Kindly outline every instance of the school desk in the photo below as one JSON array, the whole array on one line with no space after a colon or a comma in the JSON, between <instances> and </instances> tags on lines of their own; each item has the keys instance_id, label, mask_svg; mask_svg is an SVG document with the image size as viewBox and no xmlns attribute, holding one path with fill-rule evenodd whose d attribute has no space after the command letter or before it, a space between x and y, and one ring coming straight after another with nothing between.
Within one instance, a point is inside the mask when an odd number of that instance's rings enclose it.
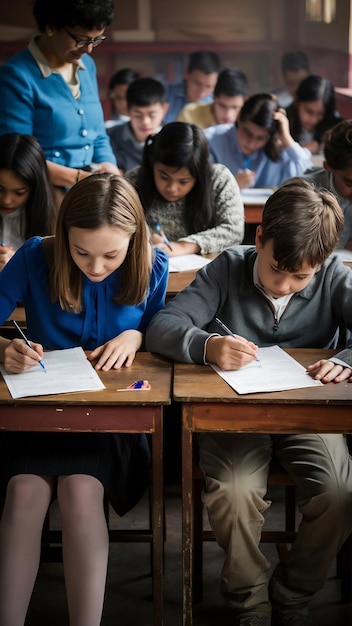
<instances>
[{"instance_id":1,"label":"school desk","mask_svg":"<svg viewBox=\"0 0 352 626\"><path fill-rule=\"evenodd\" d=\"M153 626L163 626L163 544L164 540L163 515L163 406L171 403L172 362L148 353L138 353L132 367L98 373L107 389L97 391L81 392L57 395L12 399L4 381L0 375L0 435L2 430L21 431L44 431L61 433L72 432L146 433L152 436L152 526L153 530L151 540L153 564ZM152 388L147 391L115 391L128 386L132 381L148 378Z\"/></svg>"},{"instance_id":2,"label":"school desk","mask_svg":"<svg viewBox=\"0 0 352 626\"><path fill-rule=\"evenodd\" d=\"M287 391L238 395L210 366L175 363L173 394L175 400L182 403L182 509L183 525L182 533L183 555L183 626L191 626L193 622L192 612L193 582L192 578L193 498L193 434L201 432L222 432L283 434L288 433L352 433L352 383L328 384L323 386ZM286 350L304 366L331 355L335 351L306 349Z\"/></svg>"}]
</instances>

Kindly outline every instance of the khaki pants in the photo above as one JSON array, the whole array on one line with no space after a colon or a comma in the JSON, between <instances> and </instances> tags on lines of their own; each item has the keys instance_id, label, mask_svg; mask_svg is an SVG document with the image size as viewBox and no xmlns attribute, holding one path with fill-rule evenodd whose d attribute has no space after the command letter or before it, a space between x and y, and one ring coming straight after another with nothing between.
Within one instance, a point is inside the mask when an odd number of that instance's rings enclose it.
<instances>
[{"instance_id":1,"label":"khaki pants","mask_svg":"<svg viewBox=\"0 0 352 626\"><path fill-rule=\"evenodd\" d=\"M302 604L309 601L313 593L323 586L329 568L337 552L352 529L352 465L344 435L318 435L314 434L274 436L255 434L214 434L206 433L199 436L201 467L206 477L206 485L203 497L217 542L224 550L226 555L221 578L221 590L236 609L249 608L268 600L268 582L267 571L270 566L259 548L264 513L271 504L265 498L270 460L274 455L285 470L289 472L297 484L299 508L303 516L296 540L284 561L276 567L271 583L271 599L278 605Z\"/></svg>"}]
</instances>

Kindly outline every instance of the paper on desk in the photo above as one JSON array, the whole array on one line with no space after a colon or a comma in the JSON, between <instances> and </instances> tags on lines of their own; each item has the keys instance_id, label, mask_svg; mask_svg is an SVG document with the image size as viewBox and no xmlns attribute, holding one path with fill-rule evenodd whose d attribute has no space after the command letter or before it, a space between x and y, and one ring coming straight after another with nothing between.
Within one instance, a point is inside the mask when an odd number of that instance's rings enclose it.
<instances>
[{"instance_id":1,"label":"paper on desk","mask_svg":"<svg viewBox=\"0 0 352 626\"><path fill-rule=\"evenodd\" d=\"M244 204L249 205L255 205L262 204L264 205L269 196L273 193L274 190L269 188L245 188L240 191L242 199Z\"/></svg>"},{"instance_id":2,"label":"paper on desk","mask_svg":"<svg viewBox=\"0 0 352 626\"><path fill-rule=\"evenodd\" d=\"M188 270L199 269L211 261L211 259L206 258L200 255L194 254L187 254L173 257L169 257L169 272L176 272Z\"/></svg>"},{"instance_id":3,"label":"paper on desk","mask_svg":"<svg viewBox=\"0 0 352 626\"><path fill-rule=\"evenodd\" d=\"M214 370L239 394L244 394L286 390L308 387L322 386L321 382L314 379L306 373L306 369L299 363L285 352L278 346L270 346L272 347L259 348L257 352L259 363L255 361L239 370L225 371L221 370L218 366L211 364Z\"/></svg>"},{"instance_id":4,"label":"paper on desk","mask_svg":"<svg viewBox=\"0 0 352 626\"><path fill-rule=\"evenodd\" d=\"M0 370L7 385L11 395L14 398L65 393L80 391L99 390L105 388L98 375L86 357L85 353L81 347L77 347L71 349L57 350L49 352L45 352L43 362L46 368L46 374L40 366L35 366L25 372L18 374L10 374L6 372L3 365L0 365Z\"/></svg>"}]
</instances>

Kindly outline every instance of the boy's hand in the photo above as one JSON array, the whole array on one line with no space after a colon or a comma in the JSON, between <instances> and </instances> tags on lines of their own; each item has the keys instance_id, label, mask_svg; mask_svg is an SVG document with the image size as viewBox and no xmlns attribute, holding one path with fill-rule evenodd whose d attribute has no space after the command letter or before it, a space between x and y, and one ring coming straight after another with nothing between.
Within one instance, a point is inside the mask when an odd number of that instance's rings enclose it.
<instances>
[{"instance_id":1,"label":"boy's hand","mask_svg":"<svg viewBox=\"0 0 352 626\"><path fill-rule=\"evenodd\" d=\"M98 347L89 354L87 358L94 366L96 370L100 370L107 371L111 369L120 369L123 365L127 367L131 366L134 360L136 353L141 346L143 337L142 333L136 330L127 330L105 344Z\"/></svg>"},{"instance_id":2,"label":"boy's hand","mask_svg":"<svg viewBox=\"0 0 352 626\"><path fill-rule=\"evenodd\" d=\"M6 346L4 353L4 365L6 370L10 373L20 373L29 369L38 364L38 363L43 357L43 347L39 344L31 341L32 350L22 339L15 338Z\"/></svg>"},{"instance_id":3,"label":"boy's hand","mask_svg":"<svg viewBox=\"0 0 352 626\"><path fill-rule=\"evenodd\" d=\"M279 132L282 144L285 149L292 145L294 141L291 135L290 130L289 121L285 109L281 108L273 114L274 121L275 119L278 123L279 127Z\"/></svg>"},{"instance_id":4,"label":"boy's hand","mask_svg":"<svg viewBox=\"0 0 352 626\"><path fill-rule=\"evenodd\" d=\"M223 370L237 370L255 360L257 356L257 347L254 343L249 341L242 337L236 335L236 339L230 336L215 336L210 338L207 343L206 352L206 360L215 364Z\"/></svg>"},{"instance_id":5,"label":"boy's hand","mask_svg":"<svg viewBox=\"0 0 352 626\"><path fill-rule=\"evenodd\" d=\"M307 371L313 374L316 380L321 380L322 383L334 382L337 383L347 380L352 383L352 369L332 362L328 360L322 359L313 364L312 364L307 367Z\"/></svg>"},{"instance_id":6,"label":"boy's hand","mask_svg":"<svg viewBox=\"0 0 352 626\"><path fill-rule=\"evenodd\" d=\"M255 179L256 175L254 171L247 169L245 169L240 172L236 173L235 178L240 188L241 189L250 188L254 187L255 183Z\"/></svg>"}]
</instances>

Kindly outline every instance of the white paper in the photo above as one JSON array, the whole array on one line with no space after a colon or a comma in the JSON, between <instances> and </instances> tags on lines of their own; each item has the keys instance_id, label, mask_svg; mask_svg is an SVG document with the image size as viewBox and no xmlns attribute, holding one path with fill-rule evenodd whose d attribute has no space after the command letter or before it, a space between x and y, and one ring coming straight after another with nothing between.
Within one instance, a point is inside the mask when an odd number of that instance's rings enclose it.
<instances>
[{"instance_id":1,"label":"white paper","mask_svg":"<svg viewBox=\"0 0 352 626\"><path fill-rule=\"evenodd\" d=\"M240 191L241 195L244 205L255 205L262 204L264 205L269 196L273 193L274 190L269 188L245 188Z\"/></svg>"},{"instance_id":2,"label":"white paper","mask_svg":"<svg viewBox=\"0 0 352 626\"><path fill-rule=\"evenodd\" d=\"M211 364L214 370L239 394L245 394L287 390L309 387L322 386L321 381L314 380L310 375L306 373L306 369L278 346L270 346L272 347L259 348L257 352L259 362L255 361L244 367L239 370L223 371L218 366Z\"/></svg>"},{"instance_id":3,"label":"white paper","mask_svg":"<svg viewBox=\"0 0 352 626\"><path fill-rule=\"evenodd\" d=\"M11 374L5 371L4 366L0 364L0 370L7 385L12 397L16 398L66 393L80 391L98 390L106 388L86 356L81 346L71 349L57 350L44 353L43 362L46 369L46 373L39 365L33 367L25 372L17 374Z\"/></svg>"},{"instance_id":4,"label":"white paper","mask_svg":"<svg viewBox=\"0 0 352 626\"><path fill-rule=\"evenodd\" d=\"M200 255L194 254L186 254L173 257L169 257L169 272L176 272L188 270L199 269L210 262L211 260Z\"/></svg>"}]
</instances>

